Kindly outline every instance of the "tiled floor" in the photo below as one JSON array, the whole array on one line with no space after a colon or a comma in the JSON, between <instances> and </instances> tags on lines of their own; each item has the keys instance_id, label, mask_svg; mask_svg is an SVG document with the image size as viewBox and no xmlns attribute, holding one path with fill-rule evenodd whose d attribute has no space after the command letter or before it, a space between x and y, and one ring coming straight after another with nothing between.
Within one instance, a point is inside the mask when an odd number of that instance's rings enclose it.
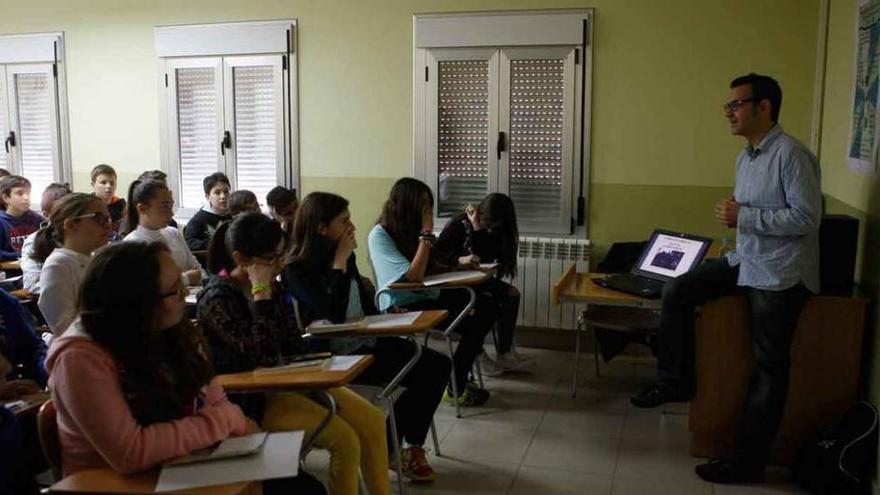
<instances>
[{"instance_id":1,"label":"tiled floor","mask_svg":"<svg viewBox=\"0 0 880 495\"><path fill-rule=\"evenodd\" d=\"M464 410L464 418L456 419L452 407L440 405L435 420L441 441L442 458L430 454L430 461L438 474L438 481L428 484L407 484L408 494L428 494L603 495L713 495L802 493L785 481L786 472L774 470L768 472L769 483L736 487L718 486L703 482L693 472L693 467L702 461L689 456L686 405L677 405L661 410L640 410L629 406L628 397L654 376L653 363L639 358L620 358L602 366L603 377L595 378L590 355L583 359L581 370L581 381L576 400L570 397L571 353L525 348L524 353L535 357L539 362L534 374L518 374L485 380L492 397L486 407ZM318 451L310 455L307 464L309 471L321 477L326 477L326 453Z\"/></svg>"}]
</instances>

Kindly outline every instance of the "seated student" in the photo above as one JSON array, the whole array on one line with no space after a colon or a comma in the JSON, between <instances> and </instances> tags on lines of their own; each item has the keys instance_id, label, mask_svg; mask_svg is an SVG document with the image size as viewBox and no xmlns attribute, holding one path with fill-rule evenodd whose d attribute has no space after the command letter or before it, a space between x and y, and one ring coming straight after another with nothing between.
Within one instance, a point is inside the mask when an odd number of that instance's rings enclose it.
<instances>
[{"instance_id":1,"label":"seated student","mask_svg":"<svg viewBox=\"0 0 880 495\"><path fill-rule=\"evenodd\" d=\"M0 179L0 198L6 206L6 210L0 213L0 259L7 260L20 259L23 242L27 236L39 229L44 217L30 210L30 202L31 184L25 177L10 175Z\"/></svg>"},{"instance_id":2,"label":"seated student","mask_svg":"<svg viewBox=\"0 0 880 495\"><path fill-rule=\"evenodd\" d=\"M230 220L231 216L228 211L228 201L230 185L228 178L225 174L217 172L204 178L203 183L207 205L203 206L187 223L184 229L184 236L190 251L203 251L207 249L210 240L219 223Z\"/></svg>"},{"instance_id":3,"label":"seated student","mask_svg":"<svg viewBox=\"0 0 880 495\"><path fill-rule=\"evenodd\" d=\"M58 412L58 427L64 476L88 469L108 467L125 474L149 470L166 461L215 444L229 437L258 431L237 406L229 402L215 378L202 335L184 317L186 292L180 281L179 272L166 247L160 243L127 242L112 245L96 254L85 275L79 296L76 319L62 337L53 342L47 361L53 401ZM309 490L290 490L285 493L322 493L312 480Z\"/></svg>"},{"instance_id":4,"label":"seated student","mask_svg":"<svg viewBox=\"0 0 880 495\"><path fill-rule=\"evenodd\" d=\"M294 219L298 206L297 194L295 189L291 189L281 186L276 186L267 194L266 199L270 212L271 217L280 223L283 229L286 233L290 233L293 228Z\"/></svg>"},{"instance_id":5,"label":"seated student","mask_svg":"<svg viewBox=\"0 0 880 495\"><path fill-rule=\"evenodd\" d=\"M155 180L163 183L168 188L167 178L167 174L160 170L149 170L140 174L136 180L141 182L149 180ZM127 215L128 211L126 207L126 212L120 222L118 231L120 236L124 236L126 232L130 232ZM178 228L178 225L174 218L172 212L172 217L168 224L170 226Z\"/></svg>"},{"instance_id":6,"label":"seated student","mask_svg":"<svg viewBox=\"0 0 880 495\"><path fill-rule=\"evenodd\" d=\"M34 391L46 386L48 376L45 368L46 344L35 331L32 322L32 317L16 298L0 288L0 353L6 357L13 367L10 372L0 375L5 377L13 384L17 384Z\"/></svg>"},{"instance_id":7,"label":"seated student","mask_svg":"<svg viewBox=\"0 0 880 495\"><path fill-rule=\"evenodd\" d=\"M161 242L167 246L181 273L182 279L186 286L198 285L202 278L201 267L187 245L182 233L177 228L169 226L173 210L174 202L171 193L163 182L152 180L134 181L130 186L128 200L128 211L129 227L130 231L125 233L124 241Z\"/></svg>"},{"instance_id":8,"label":"seated student","mask_svg":"<svg viewBox=\"0 0 880 495\"><path fill-rule=\"evenodd\" d=\"M368 246L378 285L384 287L396 282L421 282L427 272L433 247L433 194L426 184L411 178L401 178L394 184L384 205L379 220L368 236ZM461 406L479 406L489 399L489 392L468 381L468 375L477 357L482 351L483 340L494 324L496 307L493 300L483 294L478 294L471 314L465 317L455 330L463 336L453 356L455 382L458 398L449 387L442 400L451 403L457 400ZM434 292L406 292L396 291L380 298L380 310L386 310L395 305L410 310L447 309L450 314L447 324L467 306L469 298L465 291L454 290L445 290Z\"/></svg>"},{"instance_id":9,"label":"seated student","mask_svg":"<svg viewBox=\"0 0 880 495\"><path fill-rule=\"evenodd\" d=\"M114 168L109 165L104 164L100 164L93 168L90 174L94 195L103 200L107 207L112 223L111 227L113 237L118 236L119 230L119 223L125 214L126 210L126 203L125 199L115 195L117 188L117 175Z\"/></svg>"},{"instance_id":10,"label":"seated student","mask_svg":"<svg viewBox=\"0 0 880 495\"><path fill-rule=\"evenodd\" d=\"M450 219L437 239L435 249L439 262L449 265L477 266L481 263L497 263L496 276L480 288L492 296L496 303L499 317L497 329L496 358L494 362L483 354L482 371L491 376L496 376L506 371L523 370L535 364L533 360L519 354L513 345L520 300L520 294L517 288L502 279L516 277L519 235L514 204L508 196L497 192L486 196L476 208L469 205L467 211Z\"/></svg>"},{"instance_id":11,"label":"seated student","mask_svg":"<svg viewBox=\"0 0 880 495\"><path fill-rule=\"evenodd\" d=\"M354 236L355 228L351 221L347 200L334 194L315 192L308 195L299 209L293 234L290 261L284 272L284 282L297 300L303 325L307 325L317 319L327 319L339 324L349 318L378 314L370 288L366 287L358 271L354 251L357 246ZM404 474L413 481L435 480L434 471L428 463L423 447L435 411L441 400L451 369L449 361L445 356L427 347L419 360L401 383L406 389L395 404L398 433L406 442L402 451ZM377 339L334 339L330 341L330 350L337 354L373 354L375 361L360 378L360 382L382 385L389 383L410 359L414 351L411 344L400 338L381 338Z\"/></svg>"},{"instance_id":12,"label":"seated student","mask_svg":"<svg viewBox=\"0 0 880 495\"><path fill-rule=\"evenodd\" d=\"M229 197L229 214L234 217L242 213L253 212L260 213L261 209L255 194L251 191L247 190L238 190L231 193Z\"/></svg>"},{"instance_id":13,"label":"seated student","mask_svg":"<svg viewBox=\"0 0 880 495\"><path fill-rule=\"evenodd\" d=\"M101 199L89 194L81 193L73 193L59 200L55 205L49 218L49 224L38 232L34 245L34 260L44 263L40 278L42 287L38 301L40 311L56 338L63 332L74 318L77 291L93 251L106 244L111 230L110 218L105 204Z\"/></svg>"},{"instance_id":14,"label":"seated student","mask_svg":"<svg viewBox=\"0 0 880 495\"><path fill-rule=\"evenodd\" d=\"M280 259L283 254L279 248L283 234L278 223L262 214L244 213L231 222L221 224L210 244L208 256L209 268L216 276L211 276L198 296L197 311L199 324L208 340L217 373L237 372L280 364L282 356L301 352L302 346L299 331L285 304L283 294L275 282L280 269ZM358 470L359 466L370 495L390 493L384 414L365 400L346 388L330 390L339 405L339 412L317 439L317 446L330 450L330 494L358 494ZM251 417L262 421L263 428L270 431L306 429L314 430L327 415L327 409L299 393L278 393L265 396L248 396L249 403L242 404Z\"/></svg>"},{"instance_id":15,"label":"seated student","mask_svg":"<svg viewBox=\"0 0 880 495\"><path fill-rule=\"evenodd\" d=\"M21 263L23 289L33 294L38 294L40 291L40 276L43 264L33 258L34 250L34 242L39 231L29 235L25 240L22 247ZM51 183L45 190L42 195L41 202L41 210L43 218L49 218L54 204L60 198L73 193L67 184Z\"/></svg>"}]
</instances>

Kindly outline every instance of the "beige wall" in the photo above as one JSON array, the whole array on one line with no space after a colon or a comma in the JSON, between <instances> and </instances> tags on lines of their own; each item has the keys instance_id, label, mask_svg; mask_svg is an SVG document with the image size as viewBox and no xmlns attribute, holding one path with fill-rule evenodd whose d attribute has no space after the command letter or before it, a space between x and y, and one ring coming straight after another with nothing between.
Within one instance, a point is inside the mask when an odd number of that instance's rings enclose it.
<instances>
[{"instance_id":1,"label":"beige wall","mask_svg":"<svg viewBox=\"0 0 880 495\"><path fill-rule=\"evenodd\" d=\"M154 25L294 17L299 21L300 118L301 174L306 193L314 186L354 195L356 216L364 235L393 179L412 172L412 14L417 12L594 7L596 14L593 114L592 183L596 185L590 204L591 237L601 248L616 239L645 238L654 226L671 226L716 236L722 232L711 223L711 199L732 184L732 163L741 141L728 135L720 109L731 77L752 70L776 75L787 95L782 120L788 130L806 141L809 132L819 0L740 0L736 2L695 0L494 1L262 0L247 1L215 0L169 1L102 0L92 1L50 0L27 2L1 0L0 33L64 31L66 37L74 187L87 188L87 171L99 161L116 165L123 186L141 171L159 166L157 65L153 45ZM695 197L691 216L683 216L682 198ZM368 178L371 188L362 191L352 177Z\"/></svg>"}]
</instances>

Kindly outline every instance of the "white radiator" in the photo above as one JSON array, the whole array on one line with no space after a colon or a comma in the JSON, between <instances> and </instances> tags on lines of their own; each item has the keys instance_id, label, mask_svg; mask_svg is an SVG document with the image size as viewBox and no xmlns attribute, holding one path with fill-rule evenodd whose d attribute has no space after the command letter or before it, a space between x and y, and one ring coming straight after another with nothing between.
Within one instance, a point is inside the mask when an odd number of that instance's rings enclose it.
<instances>
[{"instance_id":1,"label":"white radiator","mask_svg":"<svg viewBox=\"0 0 880 495\"><path fill-rule=\"evenodd\" d=\"M575 329L576 313L582 309L572 304L554 305L551 300L551 290L553 285L570 265L576 263L578 272L589 272L590 242L584 239L521 237L519 244L517 276L512 283L521 291L521 303L517 325L522 326L548 328Z\"/></svg>"}]
</instances>

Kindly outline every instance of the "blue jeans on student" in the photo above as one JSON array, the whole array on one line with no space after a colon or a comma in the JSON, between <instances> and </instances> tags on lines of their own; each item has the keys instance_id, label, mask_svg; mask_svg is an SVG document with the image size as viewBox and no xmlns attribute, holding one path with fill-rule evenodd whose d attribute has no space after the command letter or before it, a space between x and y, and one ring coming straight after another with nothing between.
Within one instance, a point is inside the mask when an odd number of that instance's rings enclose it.
<instances>
[{"instance_id":1,"label":"blue jeans on student","mask_svg":"<svg viewBox=\"0 0 880 495\"><path fill-rule=\"evenodd\" d=\"M802 283L781 291L774 291L737 286L738 267L730 267L725 258L708 262L670 282L664 287L658 343L658 366L660 385L676 388L685 393L693 393L695 383L694 370L694 312L696 307L724 295L739 293L746 295L749 311L749 327L755 358L755 369L750 380L746 401L740 423L740 431L733 456L736 460L759 466L767 465L770 447L778 429L784 407L789 381L791 341L800 313L810 293Z\"/></svg>"}]
</instances>

